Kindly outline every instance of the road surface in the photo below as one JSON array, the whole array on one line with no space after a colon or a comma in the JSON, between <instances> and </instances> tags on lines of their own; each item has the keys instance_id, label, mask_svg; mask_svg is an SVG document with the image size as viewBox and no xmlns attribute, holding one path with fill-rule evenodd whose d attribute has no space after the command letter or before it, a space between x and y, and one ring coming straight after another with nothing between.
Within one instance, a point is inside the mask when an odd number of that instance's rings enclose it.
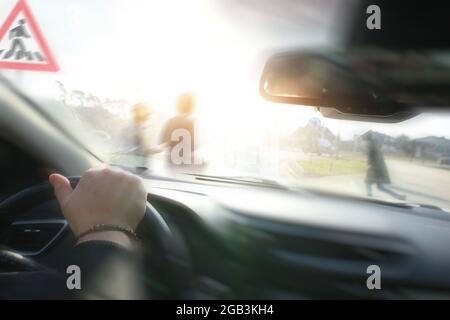
<instances>
[{"instance_id":1,"label":"road surface","mask_svg":"<svg viewBox=\"0 0 450 320\"><path fill-rule=\"evenodd\" d=\"M407 196L407 201L417 203L435 205L443 208L450 209L450 170L443 168L439 168L407 161L399 160L386 160L392 183L392 188L397 192ZM306 186L340 192L347 193L358 196L366 196L366 187L364 182L365 174L359 174L355 175L338 176L320 177L307 177L303 178L301 184ZM395 200L390 196L381 192L373 185L373 197L385 200Z\"/></svg>"}]
</instances>

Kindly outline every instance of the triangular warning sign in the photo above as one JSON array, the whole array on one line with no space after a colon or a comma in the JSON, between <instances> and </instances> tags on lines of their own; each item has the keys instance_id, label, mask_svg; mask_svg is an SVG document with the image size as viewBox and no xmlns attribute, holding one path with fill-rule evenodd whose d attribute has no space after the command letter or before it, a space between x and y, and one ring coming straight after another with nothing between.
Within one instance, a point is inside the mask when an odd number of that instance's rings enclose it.
<instances>
[{"instance_id":1,"label":"triangular warning sign","mask_svg":"<svg viewBox=\"0 0 450 320\"><path fill-rule=\"evenodd\" d=\"M34 18L29 7L24 0L19 0L18 2L0 29L0 68L23 70L43 71L56 72L59 68Z\"/></svg>"}]
</instances>

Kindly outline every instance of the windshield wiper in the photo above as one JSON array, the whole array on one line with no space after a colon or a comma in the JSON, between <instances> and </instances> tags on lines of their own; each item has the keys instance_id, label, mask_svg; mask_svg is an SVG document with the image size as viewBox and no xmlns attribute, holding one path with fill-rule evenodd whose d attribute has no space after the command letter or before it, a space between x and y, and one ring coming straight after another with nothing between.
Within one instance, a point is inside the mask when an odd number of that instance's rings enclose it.
<instances>
[{"instance_id":1,"label":"windshield wiper","mask_svg":"<svg viewBox=\"0 0 450 320\"><path fill-rule=\"evenodd\" d=\"M198 174L186 173L187 175L194 176L196 180L215 182L230 183L236 184L256 186L263 187L268 187L282 189L288 189L287 187L274 180L256 177L248 176L220 176L212 175Z\"/></svg>"},{"instance_id":2,"label":"windshield wiper","mask_svg":"<svg viewBox=\"0 0 450 320\"><path fill-rule=\"evenodd\" d=\"M435 205L434 205L418 203L408 202L404 203L404 205L409 207L410 208L422 208L429 209L438 210L446 212L448 211L443 208Z\"/></svg>"}]
</instances>

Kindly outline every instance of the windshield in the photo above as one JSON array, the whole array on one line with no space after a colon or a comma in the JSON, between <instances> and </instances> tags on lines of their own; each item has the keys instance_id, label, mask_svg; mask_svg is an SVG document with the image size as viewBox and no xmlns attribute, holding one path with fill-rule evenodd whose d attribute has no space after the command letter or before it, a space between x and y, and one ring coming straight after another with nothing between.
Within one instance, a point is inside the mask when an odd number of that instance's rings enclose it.
<instances>
[{"instance_id":1,"label":"windshield","mask_svg":"<svg viewBox=\"0 0 450 320\"><path fill-rule=\"evenodd\" d=\"M404 201L450 208L450 114L423 114L401 123L387 124L338 120L323 118L314 108L281 105L265 101L259 96L258 85L264 63L271 53L290 47L316 47L339 48L348 18L341 9L341 1L198 0L194 1L98 0L86 1L28 0L27 4L55 60L39 55L39 43L32 43L37 33L27 15L15 17L11 23L15 31L0 41L0 57L2 61L10 59L27 59L32 64L55 63L51 72L2 69L1 73L41 106L54 119L104 161L142 172L170 175L184 173L257 179L269 179L291 186L319 189L348 195L394 201ZM4 0L0 5L0 21L6 21L17 0ZM347 1L345 13L351 12L353 1Z\"/></svg>"}]
</instances>

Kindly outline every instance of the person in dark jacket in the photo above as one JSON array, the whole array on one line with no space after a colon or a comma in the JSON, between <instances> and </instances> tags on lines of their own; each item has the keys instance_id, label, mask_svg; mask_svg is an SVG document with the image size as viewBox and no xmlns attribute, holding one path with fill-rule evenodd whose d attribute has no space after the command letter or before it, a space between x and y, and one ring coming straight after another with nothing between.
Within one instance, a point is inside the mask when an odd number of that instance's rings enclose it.
<instances>
[{"instance_id":1,"label":"person in dark jacket","mask_svg":"<svg viewBox=\"0 0 450 320\"><path fill-rule=\"evenodd\" d=\"M376 184L379 190L386 193L399 200L404 200L407 198L405 196L397 193L391 189L387 185L391 185L391 180L389 174L384 158L383 154L377 141L372 132L369 132L366 137L367 145L367 171L365 181L367 189L367 195L371 197L372 195L372 185Z\"/></svg>"}]
</instances>

